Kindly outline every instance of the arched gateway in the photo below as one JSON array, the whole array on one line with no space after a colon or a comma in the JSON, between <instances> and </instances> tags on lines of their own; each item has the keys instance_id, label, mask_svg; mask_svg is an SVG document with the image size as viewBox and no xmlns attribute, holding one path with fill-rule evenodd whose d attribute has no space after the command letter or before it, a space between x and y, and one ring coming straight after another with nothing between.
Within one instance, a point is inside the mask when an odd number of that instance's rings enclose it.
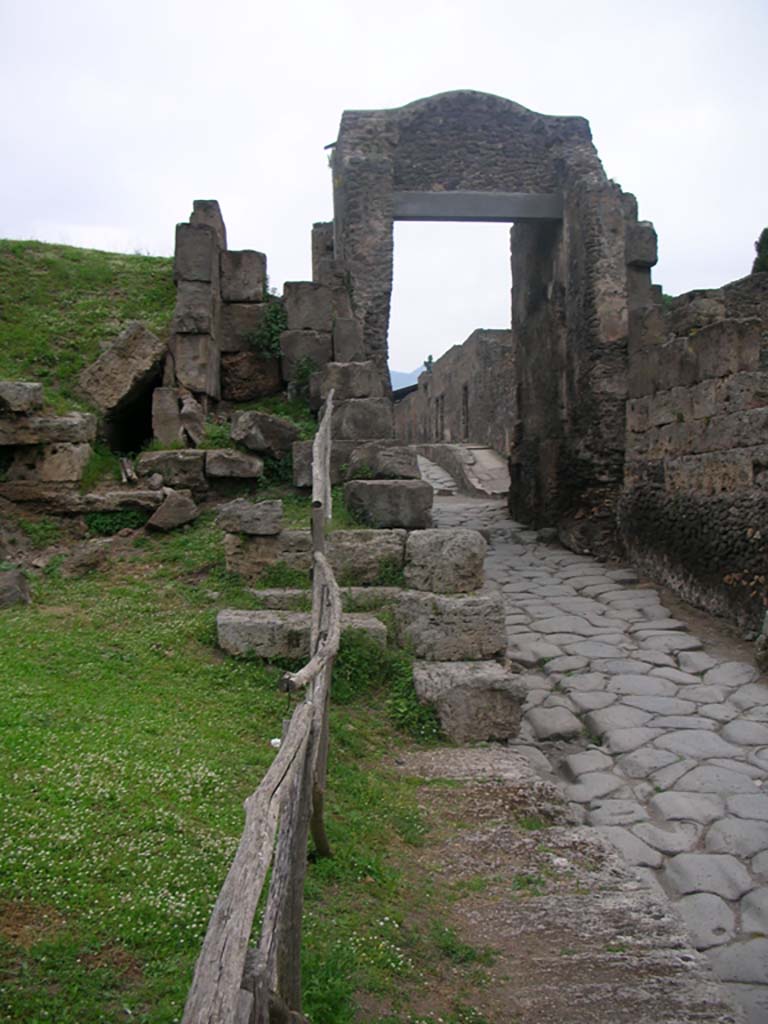
<instances>
[{"instance_id":1,"label":"arched gateway","mask_svg":"<svg viewBox=\"0 0 768 1024\"><path fill-rule=\"evenodd\" d=\"M393 225L395 220L447 220L506 221L513 223L511 255L513 281L512 326L517 348L518 421L513 430L511 509L530 521L549 524L571 517L592 517L603 506L612 524L611 506L623 476L628 346L642 343L642 317L632 314L655 304L649 269L656 261L656 239L652 224L637 221L636 200L606 178L584 118L541 115L503 98L470 90L437 95L393 110L344 112L333 156L335 269L345 275L366 353L385 372L393 267Z\"/></svg>"}]
</instances>

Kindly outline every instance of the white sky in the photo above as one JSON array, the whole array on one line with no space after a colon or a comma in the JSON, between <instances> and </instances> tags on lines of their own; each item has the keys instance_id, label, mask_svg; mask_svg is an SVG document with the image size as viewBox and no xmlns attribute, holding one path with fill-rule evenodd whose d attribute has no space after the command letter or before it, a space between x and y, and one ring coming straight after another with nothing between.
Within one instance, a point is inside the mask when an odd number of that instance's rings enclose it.
<instances>
[{"instance_id":1,"label":"white sky","mask_svg":"<svg viewBox=\"0 0 768 1024\"><path fill-rule=\"evenodd\" d=\"M43 239L112 250L171 253L174 223L188 218L193 197L219 199L232 247L265 250L273 284L310 278L310 223L333 217L325 144L334 141L343 109L392 107L453 88L489 91L549 114L579 114L588 118L607 173L639 198L641 217L655 221L661 257L653 278L672 294L695 287L715 287L750 271L754 240L768 221L768 59L768 3L764 0L650 0L639 3L557 0L541 5L504 0L392 0L374 4L360 0L218 0L0 0L0 140L0 237ZM509 319L507 228L499 226L398 224L390 365L404 371L460 341L476 326L506 326Z\"/></svg>"}]
</instances>

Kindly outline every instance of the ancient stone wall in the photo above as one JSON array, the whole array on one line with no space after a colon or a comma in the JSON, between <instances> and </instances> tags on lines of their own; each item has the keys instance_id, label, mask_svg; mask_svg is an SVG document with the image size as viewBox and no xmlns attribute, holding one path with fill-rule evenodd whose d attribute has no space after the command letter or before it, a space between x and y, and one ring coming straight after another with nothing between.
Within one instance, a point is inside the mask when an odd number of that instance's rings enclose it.
<instances>
[{"instance_id":1,"label":"ancient stone wall","mask_svg":"<svg viewBox=\"0 0 768 1024\"><path fill-rule=\"evenodd\" d=\"M462 442L485 445L504 455L508 454L517 417L513 336L510 330L477 329L462 345L455 345L434 362L431 371L420 374L417 389L394 404L395 437L405 443Z\"/></svg>"},{"instance_id":2,"label":"ancient stone wall","mask_svg":"<svg viewBox=\"0 0 768 1024\"><path fill-rule=\"evenodd\" d=\"M619 508L621 535L631 557L657 579L670 585L690 601L753 628L759 628L768 600L768 274L758 274L715 290L690 292L673 300L665 312L658 304L642 310L643 344L631 353L627 413L625 489Z\"/></svg>"}]
</instances>

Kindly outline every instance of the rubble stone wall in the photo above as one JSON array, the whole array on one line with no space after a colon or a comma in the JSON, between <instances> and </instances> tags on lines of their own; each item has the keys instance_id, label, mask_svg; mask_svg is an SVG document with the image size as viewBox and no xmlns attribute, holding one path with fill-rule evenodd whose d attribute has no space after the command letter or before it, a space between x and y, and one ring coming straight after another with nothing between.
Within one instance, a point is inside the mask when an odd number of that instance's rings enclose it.
<instances>
[{"instance_id":1,"label":"rubble stone wall","mask_svg":"<svg viewBox=\"0 0 768 1024\"><path fill-rule=\"evenodd\" d=\"M630 556L653 577L673 587L688 600L751 628L759 628L768 602L768 274L758 274L714 290L691 292L672 300L666 312L657 306L643 310L643 344L630 356L627 414L625 489L619 508L620 533Z\"/></svg>"},{"instance_id":2,"label":"rubble stone wall","mask_svg":"<svg viewBox=\"0 0 768 1024\"><path fill-rule=\"evenodd\" d=\"M406 443L463 442L485 445L504 455L508 454L513 431L517 418L513 336L510 330L478 329L471 334L463 344L454 346L433 363L431 370L420 375L416 389L394 404L395 438Z\"/></svg>"}]
</instances>

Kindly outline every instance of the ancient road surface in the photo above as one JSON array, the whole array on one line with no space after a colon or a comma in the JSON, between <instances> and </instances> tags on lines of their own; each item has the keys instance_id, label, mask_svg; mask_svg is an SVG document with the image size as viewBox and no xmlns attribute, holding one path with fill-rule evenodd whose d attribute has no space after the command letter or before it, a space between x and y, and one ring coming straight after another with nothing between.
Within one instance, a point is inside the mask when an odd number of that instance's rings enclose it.
<instances>
[{"instance_id":1,"label":"ancient road surface","mask_svg":"<svg viewBox=\"0 0 768 1024\"><path fill-rule=\"evenodd\" d=\"M435 496L435 526L465 526L483 530L489 541L486 576L501 586L505 602L509 658L527 669L529 692L520 743L541 742L559 767L566 795L581 819L603 831L628 861L666 892L686 923L694 946L707 954L715 972L746 1011L751 1024L768 1022L768 687L750 661L714 658L703 642L665 608L655 587L640 582L630 570L608 568L598 561L537 540L536 534L510 521L502 501Z\"/></svg>"}]
</instances>

